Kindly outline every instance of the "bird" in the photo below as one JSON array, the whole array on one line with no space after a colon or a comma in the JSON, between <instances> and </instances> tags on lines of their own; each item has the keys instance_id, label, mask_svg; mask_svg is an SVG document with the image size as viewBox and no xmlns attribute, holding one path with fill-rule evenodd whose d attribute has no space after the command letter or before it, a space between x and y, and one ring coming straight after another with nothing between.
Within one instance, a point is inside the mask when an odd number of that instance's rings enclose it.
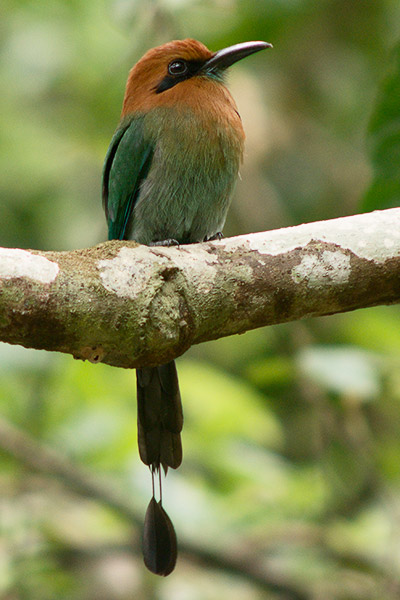
<instances>
[{"instance_id":1,"label":"bird","mask_svg":"<svg viewBox=\"0 0 400 600\"><path fill-rule=\"evenodd\" d=\"M107 220L109 240L132 240L148 246L168 246L206 242L220 239L242 161L245 135L238 109L225 83L225 71L236 62L258 51L272 47L269 42L255 41L239 43L215 52L210 51L203 43L190 38L169 42L149 50L131 69L127 80L120 121L110 143L104 162L102 180L103 204ZM143 536L143 554L146 567L155 574L166 576L176 567L177 543L174 527L162 504L161 470L178 469L182 460L181 432L183 425L183 412L175 361L163 365L137 368L137 414L139 455L144 464L149 466L152 476L152 497L145 516ZM155 478L158 474L160 501L155 500Z\"/></svg>"}]
</instances>

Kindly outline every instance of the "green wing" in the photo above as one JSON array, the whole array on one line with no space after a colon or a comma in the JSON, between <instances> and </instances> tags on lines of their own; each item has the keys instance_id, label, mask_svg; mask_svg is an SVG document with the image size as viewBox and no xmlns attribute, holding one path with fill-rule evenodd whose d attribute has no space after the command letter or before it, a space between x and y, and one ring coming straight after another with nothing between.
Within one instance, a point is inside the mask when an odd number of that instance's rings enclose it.
<instances>
[{"instance_id":1,"label":"green wing","mask_svg":"<svg viewBox=\"0 0 400 600\"><path fill-rule=\"evenodd\" d=\"M144 139L143 117L135 117L127 123L122 123L113 136L105 159L103 171L103 202L108 224L108 239L124 239L128 222L138 195L141 183L146 177L150 167L154 150L152 145Z\"/></svg>"}]
</instances>

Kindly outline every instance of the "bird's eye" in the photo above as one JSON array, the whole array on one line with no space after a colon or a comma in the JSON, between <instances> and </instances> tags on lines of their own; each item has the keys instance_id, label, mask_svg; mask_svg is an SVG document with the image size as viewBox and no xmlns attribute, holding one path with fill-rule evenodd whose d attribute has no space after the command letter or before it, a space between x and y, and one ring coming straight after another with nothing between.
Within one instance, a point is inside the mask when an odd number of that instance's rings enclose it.
<instances>
[{"instance_id":1,"label":"bird's eye","mask_svg":"<svg viewBox=\"0 0 400 600\"><path fill-rule=\"evenodd\" d=\"M168 69L168 73L173 76L178 76L185 75L188 71L188 67L186 62L182 60L174 60L169 64Z\"/></svg>"}]
</instances>

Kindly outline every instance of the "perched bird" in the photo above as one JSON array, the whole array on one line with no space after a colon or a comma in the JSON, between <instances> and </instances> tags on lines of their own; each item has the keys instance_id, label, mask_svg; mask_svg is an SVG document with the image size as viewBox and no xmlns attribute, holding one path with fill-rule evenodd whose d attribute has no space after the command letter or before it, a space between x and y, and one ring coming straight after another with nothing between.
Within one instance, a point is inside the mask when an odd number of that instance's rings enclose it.
<instances>
[{"instance_id":1,"label":"perched bird","mask_svg":"<svg viewBox=\"0 0 400 600\"><path fill-rule=\"evenodd\" d=\"M109 239L131 240L148 245L190 244L220 238L241 162L245 136L235 102L224 84L224 75L227 68L242 58L272 46L267 42L256 41L237 44L214 53L201 43L192 39L170 42L149 50L130 71L127 82L121 118L106 155L103 172L103 199L108 225ZM176 469L182 462L181 432L183 424L183 415L175 362L170 362L161 366L137 369L138 443L141 460L152 469L153 496L146 513L143 542L145 564L153 573L166 576L173 570L176 560L176 538L173 526L161 503L161 465L166 473L169 467ZM158 472L160 480L160 502L155 501L154 478Z\"/></svg>"}]
</instances>

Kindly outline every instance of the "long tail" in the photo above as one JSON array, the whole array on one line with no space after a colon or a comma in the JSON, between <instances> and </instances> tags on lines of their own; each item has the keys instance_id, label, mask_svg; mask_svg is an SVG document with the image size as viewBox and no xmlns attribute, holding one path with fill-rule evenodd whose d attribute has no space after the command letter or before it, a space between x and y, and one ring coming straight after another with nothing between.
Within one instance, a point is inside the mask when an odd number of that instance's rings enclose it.
<instances>
[{"instance_id":1,"label":"long tail","mask_svg":"<svg viewBox=\"0 0 400 600\"><path fill-rule=\"evenodd\" d=\"M175 566L177 555L177 544L175 531L172 523L162 506L161 474L160 467L162 466L166 475L168 467L176 469L182 463L182 447L180 434L183 424L183 414L175 362L173 361L158 367L137 369L138 444L141 460L150 467L152 473L153 495L146 513L143 538L143 549L144 561L148 569L156 574L165 576L172 572ZM159 502L155 501L154 484L154 478L157 471L159 476L160 494Z\"/></svg>"},{"instance_id":2,"label":"long tail","mask_svg":"<svg viewBox=\"0 0 400 600\"><path fill-rule=\"evenodd\" d=\"M182 449L180 433L183 425L183 414L175 361L172 361L162 366L137 369L137 396L138 418L138 443L141 460L154 471L158 470L161 464L166 474L168 467L175 469L182 463Z\"/></svg>"}]
</instances>

